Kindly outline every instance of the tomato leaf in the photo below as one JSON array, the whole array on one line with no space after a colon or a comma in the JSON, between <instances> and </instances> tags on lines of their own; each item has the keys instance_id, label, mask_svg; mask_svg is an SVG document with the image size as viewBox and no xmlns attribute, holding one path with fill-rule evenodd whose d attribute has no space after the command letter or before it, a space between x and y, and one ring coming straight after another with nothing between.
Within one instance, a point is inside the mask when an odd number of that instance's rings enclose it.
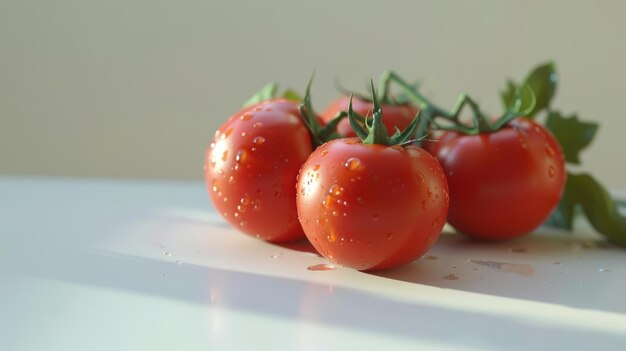
<instances>
[{"instance_id":1,"label":"tomato leaf","mask_svg":"<svg viewBox=\"0 0 626 351\"><path fill-rule=\"evenodd\" d=\"M566 187L566 194L553 217L562 215L570 217L562 221L554 221L550 220L547 224L552 226L556 226L562 228L571 228L573 215L575 206L581 206L585 215L595 230L602 234L610 241L621 246L626 247L626 217L619 213L617 204L606 189L589 174L568 174L568 179Z\"/></svg>"},{"instance_id":2,"label":"tomato leaf","mask_svg":"<svg viewBox=\"0 0 626 351\"><path fill-rule=\"evenodd\" d=\"M504 107L508 109L512 106L517 89L526 85L528 85L533 92L536 100L534 106L526 116L532 119L539 112L549 107L556 90L558 78L554 64L550 62L535 67L527 76L522 84L518 84L508 79L505 89L500 93Z\"/></svg>"},{"instance_id":3,"label":"tomato leaf","mask_svg":"<svg viewBox=\"0 0 626 351\"><path fill-rule=\"evenodd\" d=\"M538 66L532 70L530 74L525 79L524 83L530 86L536 97L535 107L529 115L531 118L535 116L537 112L549 107L551 101L555 93L558 79L555 66L552 62L550 62Z\"/></svg>"},{"instance_id":4,"label":"tomato leaf","mask_svg":"<svg viewBox=\"0 0 626 351\"><path fill-rule=\"evenodd\" d=\"M303 101L303 99L300 95L299 93L292 89L287 89L282 95L282 97L288 100L294 101L295 102L299 102Z\"/></svg>"},{"instance_id":5,"label":"tomato leaf","mask_svg":"<svg viewBox=\"0 0 626 351\"><path fill-rule=\"evenodd\" d=\"M269 83L263 87L245 102L242 107L245 107L259 103L266 100L278 98L279 96L291 101L300 102L304 100L295 90L291 89L286 89L282 95L278 95L278 90L279 86L275 83Z\"/></svg>"},{"instance_id":6,"label":"tomato leaf","mask_svg":"<svg viewBox=\"0 0 626 351\"><path fill-rule=\"evenodd\" d=\"M590 144L598 129L598 124L592 122L580 121L576 115L568 117L564 117L557 111L550 111L547 117L545 125L554 135L558 140L562 147L564 152L567 163L580 164L579 153Z\"/></svg>"},{"instance_id":7,"label":"tomato leaf","mask_svg":"<svg viewBox=\"0 0 626 351\"><path fill-rule=\"evenodd\" d=\"M506 110L511 108L514 103L514 101L516 94L518 90L518 86L511 80L507 80L507 85L504 90L500 93L503 105L505 109Z\"/></svg>"},{"instance_id":8,"label":"tomato leaf","mask_svg":"<svg viewBox=\"0 0 626 351\"><path fill-rule=\"evenodd\" d=\"M571 231L573 227L573 223L575 216L575 210L576 204L572 197L572 175L568 173L568 177L565 186L563 194L557 207L545 224L549 226L563 229Z\"/></svg>"}]
</instances>

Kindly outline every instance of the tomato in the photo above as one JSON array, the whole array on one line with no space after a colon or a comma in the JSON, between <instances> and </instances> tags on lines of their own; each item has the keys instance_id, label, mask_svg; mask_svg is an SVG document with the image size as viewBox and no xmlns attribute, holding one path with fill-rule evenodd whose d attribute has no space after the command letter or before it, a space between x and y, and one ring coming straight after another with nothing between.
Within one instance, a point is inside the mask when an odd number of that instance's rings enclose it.
<instances>
[{"instance_id":1,"label":"tomato","mask_svg":"<svg viewBox=\"0 0 626 351\"><path fill-rule=\"evenodd\" d=\"M395 133L396 128L402 130L406 128L416 116L418 109L412 105L406 104L382 104L383 113L385 117L383 122L391 134ZM340 111L347 111L350 99L349 97L342 97L337 99L327 106L321 115L321 119L326 123L333 119ZM372 104L368 101L357 97L353 97L352 102L353 110L363 116L372 116ZM343 119L337 127L337 132L344 137L352 137L356 136L355 132L351 128L348 119Z\"/></svg>"},{"instance_id":2,"label":"tomato","mask_svg":"<svg viewBox=\"0 0 626 351\"><path fill-rule=\"evenodd\" d=\"M312 151L311 137L306 127L299 117L298 103L283 99L273 99L245 108L231 117L218 129L206 155L205 178L211 199L217 211L230 223L244 233L274 242L292 240L305 236L298 221L295 199L296 177L300 168Z\"/></svg>"},{"instance_id":3,"label":"tomato","mask_svg":"<svg viewBox=\"0 0 626 351\"><path fill-rule=\"evenodd\" d=\"M535 229L545 222L557 205L561 197L566 179L563 153L558 142L551 133L542 126L528 119L518 118L513 120L505 127L495 132L475 135L464 135L453 132L445 132L439 142L431 144L431 152L438 158L447 177L450 191L450 205L448 221L458 231L473 237L485 239L507 239L525 234Z\"/></svg>"},{"instance_id":4,"label":"tomato","mask_svg":"<svg viewBox=\"0 0 626 351\"><path fill-rule=\"evenodd\" d=\"M435 242L445 223L448 204L448 189L445 176L436 159L423 149L413 146L404 147L375 144L364 144L357 138L331 140L313 152L304 164L299 174L297 200L298 216L307 237L315 248L324 256L335 263L356 269L370 271L392 268L412 261L424 254Z\"/></svg>"}]
</instances>

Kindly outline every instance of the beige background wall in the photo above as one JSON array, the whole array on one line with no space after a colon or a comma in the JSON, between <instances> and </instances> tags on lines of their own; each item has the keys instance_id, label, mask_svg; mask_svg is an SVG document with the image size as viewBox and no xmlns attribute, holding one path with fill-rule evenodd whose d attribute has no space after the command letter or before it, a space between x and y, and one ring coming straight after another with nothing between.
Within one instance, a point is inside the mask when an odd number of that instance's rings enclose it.
<instances>
[{"instance_id":1,"label":"beige background wall","mask_svg":"<svg viewBox=\"0 0 626 351\"><path fill-rule=\"evenodd\" d=\"M319 109L336 95L332 81L339 76L345 86L360 88L387 68L393 68L408 77L418 78L433 98L450 107L459 93L466 91L477 97L489 111L501 112L497 94L507 76L520 79L531 66L548 58L557 61L562 80L556 103L566 111L602 122L600 137L583 157L585 165L609 186L626 189L626 142L623 136L626 125L626 19L626 1L290 1L181 1L149 0L53 1L0 0L0 174L200 179L204 149L216 127L233 112L255 89L272 80L301 89L314 69L317 73L313 95Z\"/></svg>"}]
</instances>

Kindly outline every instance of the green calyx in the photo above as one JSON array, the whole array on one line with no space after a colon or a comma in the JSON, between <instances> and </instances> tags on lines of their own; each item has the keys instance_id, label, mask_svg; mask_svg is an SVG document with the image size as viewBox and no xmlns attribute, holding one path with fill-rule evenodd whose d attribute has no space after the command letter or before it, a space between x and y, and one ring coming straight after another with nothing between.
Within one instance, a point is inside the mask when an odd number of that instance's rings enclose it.
<instances>
[{"instance_id":1,"label":"green calyx","mask_svg":"<svg viewBox=\"0 0 626 351\"><path fill-rule=\"evenodd\" d=\"M415 85L410 84L403 79L393 71L387 71L383 75L385 81L396 83L401 89L404 98L419 107L422 112L422 117L423 121L418 129L417 134L423 136L430 128L438 130L452 130L463 134L474 135L482 133L490 133L499 130L513 119L525 115L534 109L535 105L535 95L529 85L524 85L521 89L517 89L514 93L511 100L511 104L505 113L492 123L481 110L477 102L465 93L460 95L454 108L450 112L434 104L420 93ZM461 114L467 106L472 111L472 125L468 125L460 120Z\"/></svg>"},{"instance_id":2,"label":"green calyx","mask_svg":"<svg viewBox=\"0 0 626 351\"><path fill-rule=\"evenodd\" d=\"M278 93L278 84L274 83L269 83L263 87L247 100L241 107L245 107L259 103L266 100L273 99L281 97L292 101L299 102L303 100L301 96L295 90L291 89L287 89L281 94Z\"/></svg>"},{"instance_id":3,"label":"green calyx","mask_svg":"<svg viewBox=\"0 0 626 351\"><path fill-rule=\"evenodd\" d=\"M312 75L307 85L304 97L298 108L299 108L300 116L303 122L309 131L312 139L313 147L317 147L328 141L342 137L336 131L337 126L341 120L347 117L347 113L344 111L339 112L333 119L323 126L321 126L313 111L310 91L314 76Z\"/></svg>"},{"instance_id":4,"label":"green calyx","mask_svg":"<svg viewBox=\"0 0 626 351\"><path fill-rule=\"evenodd\" d=\"M390 137L387 129L383 122L383 112L375 90L373 80L371 82L373 109L373 113L371 118L363 117L354 112L352 105L352 95L350 98L349 108L347 113L350 124L352 128L361 140L363 144L398 145L403 145L407 143L412 142L411 138L415 135L420 118L418 113L408 127L403 131L398 130ZM365 126L361 125L362 122Z\"/></svg>"}]
</instances>

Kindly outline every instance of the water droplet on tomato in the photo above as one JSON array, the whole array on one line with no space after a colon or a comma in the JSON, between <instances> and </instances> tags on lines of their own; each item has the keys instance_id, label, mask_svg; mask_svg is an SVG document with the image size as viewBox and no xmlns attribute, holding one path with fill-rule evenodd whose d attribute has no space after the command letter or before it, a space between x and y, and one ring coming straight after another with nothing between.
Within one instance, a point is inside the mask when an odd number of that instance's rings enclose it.
<instances>
[{"instance_id":1,"label":"water droplet on tomato","mask_svg":"<svg viewBox=\"0 0 626 351\"><path fill-rule=\"evenodd\" d=\"M222 153L221 158L221 160L224 161L226 161L228 157L229 152L230 151L226 150Z\"/></svg>"},{"instance_id":2,"label":"water droplet on tomato","mask_svg":"<svg viewBox=\"0 0 626 351\"><path fill-rule=\"evenodd\" d=\"M210 143L210 148L211 150L214 149L216 144L213 142Z\"/></svg>"},{"instance_id":3,"label":"water droplet on tomato","mask_svg":"<svg viewBox=\"0 0 626 351\"><path fill-rule=\"evenodd\" d=\"M225 196L223 199L223 202L227 202L228 200L227 196L226 198Z\"/></svg>"},{"instance_id":4,"label":"water droplet on tomato","mask_svg":"<svg viewBox=\"0 0 626 351\"><path fill-rule=\"evenodd\" d=\"M253 128L260 128L263 124L260 122L256 122L253 124Z\"/></svg>"},{"instance_id":5,"label":"water droplet on tomato","mask_svg":"<svg viewBox=\"0 0 626 351\"><path fill-rule=\"evenodd\" d=\"M322 153L319 155L323 157L326 156L328 154L328 150L324 150L320 152Z\"/></svg>"},{"instance_id":6,"label":"water droplet on tomato","mask_svg":"<svg viewBox=\"0 0 626 351\"><path fill-rule=\"evenodd\" d=\"M248 120L252 119L253 115L254 114L248 113L246 113L242 115L241 114L240 119L243 121L248 121Z\"/></svg>"},{"instance_id":7,"label":"water droplet on tomato","mask_svg":"<svg viewBox=\"0 0 626 351\"><path fill-rule=\"evenodd\" d=\"M556 174L556 170L554 166L552 165L551 164L548 168L548 176L551 178L555 176Z\"/></svg>"},{"instance_id":8,"label":"water droplet on tomato","mask_svg":"<svg viewBox=\"0 0 626 351\"><path fill-rule=\"evenodd\" d=\"M230 175L232 176L229 176L228 183L231 184L234 182L234 176Z\"/></svg>"},{"instance_id":9,"label":"water droplet on tomato","mask_svg":"<svg viewBox=\"0 0 626 351\"><path fill-rule=\"evenodd\" d=\"M230 128L229 128L221 135L221 139L225 139L228 138L231 133L232 133L233 129L231 126Z\"/></svg>"},{"instance_id":10,"label":"water droplet on tomato","mask_svg":"<svg viewBox=\"0 0 626 351\"><path fill-rule=\"evenodd\" d=\"M392 240L394 236L394 234L390 232L391 233L387 233L386 235L386 239L388 240Z\"/></svg>"},{"instance_id":11,"label":"water droplet on tomato","mask_svg":"<svg viewBox=\"0 0 626 351\"><path fill-rule=\"evenodd\" d=\"M356 171L362 168L363 166L361 160L357 158L350 158L345 162L344 166L347 170L352 171Z\"/></svg>"},{"instance_id":12,"label":"water droplet on tomato","mask_svg":"<svg viewBox=\"0 0 626 351\"><path fill-rule=\"evenodd\" d=\"M316 164L311 168L315 171L316 171L320 168L320 164Z\"/></svg>"},{"instance_id":13,"label":"water droplet on tomato","mask_svg":"<svg viewBox=\"0 0 626 351\"><path fill-rule=\"evenodd\" d=\"M245 131L241 133L241 136L244 137L247 135L247 131L246 133Z\"/></svg>"},{"instance_id":14,"label":"water droplet on tomato","mask_svg":"<svg viewBox=\"0 0 626 351\"><path fill-rule=\"evenodd\" d=\"M248 223L246 221L242 221L238 224L243 227L244 226Z\"/></svg>"},{"instance_id":15,"label":"water droplet on tomato","mask_svg":"<svg viewBox=\"0 0 626 351\"><path fill-rule=\"evenodd\" d=\"M551 146L546 143L545 146L545 151L547 156L551 157L555 156L555 151Z\"/></svg>"},{"instance_id":16,"label":"water droplet on tomato","mask_svg":"<svg viewBox=\"0 0 626 351\"><path fill-rule=\"evenodd\" d=\"M363 198L359 197L356 198L358 199L356 199L359 204L363 204L364 202Z\"/></svg>"},{"instance_id":17,"label":"water droplet on tomato","mask_svg":"<svg viewBox=\"0 0 626 351\"><path fill-rule=\"evenodd\" d=\"M338 196L341 195L343 188L342 188L338 185L337 184L333 184L329 190L329 193L334 196Z\"/></svg>"},{"instance_id":18,"label":"water droplet on tomato","mask_svg":"<svg viewBox=\"0 0 626 351\"><path fill-rule=\"evenodd\" d=\"M238 151L235 159L237 163L241 162L245 162L247 155L246 151L242 149Z\"/></svg>"},{"instance_id":19,"label":"water droplet on tomato","mask_svg":"<svg viewBox=\"0 0 626 351\"><path fill-rule=\"evenodd\" d=\"M275 198L281 198L282 196L282 191L278 190L275 190L273 195L274 195Z\"/></svg>"},{"instance_id":20,"label":"water droplet on tomato","mask_svg":"<svg viewBox=\"0 0 626 351\"><path fill-rule=\"evenodd\" d=\"M253 139L253 143L257 145L263 144L265 142L265 138L261 136L258 136Z\"/></svg>"},{"instance_id":21,"label":"water droplet on tomato","mask_svg":"<svg viewBox=\"0 0 626 351\"><path fill-rule=\"evenodd\" d=\"M332 215L334 216L338 216L339 215L338 211L332 211Z\"/></svg>"},{"instance_id":22,"label":"water droplet on tomato","mask_svg":"<svg viewBox=\"0 0 626 351\"><path fill-rule=\"evenodd\" d=\"M374 222L379 220L379 215L377 214L373 214L371 217Z\"/></svg>"},{"instance_id":23,"label":"water droplet on tomato","mask_svg":"<svg viewBox=\"0 0 626 351\"><path fill-rule=\"evenodd\" d=\"M327 241L331 242L335 242L336 241L336 237L335 233L331 231L327 236Z\"/></svg>"},{"instance_id":24,"label":"water droplet on tomato","mask_svg":"<svg viewBox=\"0 0 626 351\"><path fill-rule=\"evenodd\" d=\"M217 181L218 180L214 179L212 181L212 190L215 192L219 191L218 190Z\"/></svg>"},{"instance_id":25,"label":"water droplet on tomato","mask_svg":"<svg viewBox=\"0 0 626 351\"><path fill-rule=\"evenodd\" d=\"M249 196L247 194L245 195L240 199L240 203L245 206L247 206L250 202L251 201Z\"/></svg>"},{"instance_id":26,"label":"water droplet on tomato","mask_svg":"<svg viewBox=\"0 0 626 351\"><path fill-rule=\"evenodd\" d=\"M318 265L313 265L308 267L307 269L311 271L322 271L335 270L336 268L336 266L328 264L316 264Z\"/></svg>"},{"instance_id":27,"label":"water droplet on tomato","mask_svg":"<svg viewBox=\"0 0 626 351\"><path fill-rule=\"evenodd\" d=\"M428 202L425 200L424 199L421 203L422 210L423 208L424 210L428 208Z\"/></svg>"},{"instance_id":28,"label":"water droplet on tomato","mask_svg":"<svg viewBox=\"0 0 626 351\"><path fill-rule=\"evenodd\" d=\"M332 195L327 195L323 201L322 202L322 206L326 208L329 208L333 200L331 196Z\"/></svg>"}]
</instances>

